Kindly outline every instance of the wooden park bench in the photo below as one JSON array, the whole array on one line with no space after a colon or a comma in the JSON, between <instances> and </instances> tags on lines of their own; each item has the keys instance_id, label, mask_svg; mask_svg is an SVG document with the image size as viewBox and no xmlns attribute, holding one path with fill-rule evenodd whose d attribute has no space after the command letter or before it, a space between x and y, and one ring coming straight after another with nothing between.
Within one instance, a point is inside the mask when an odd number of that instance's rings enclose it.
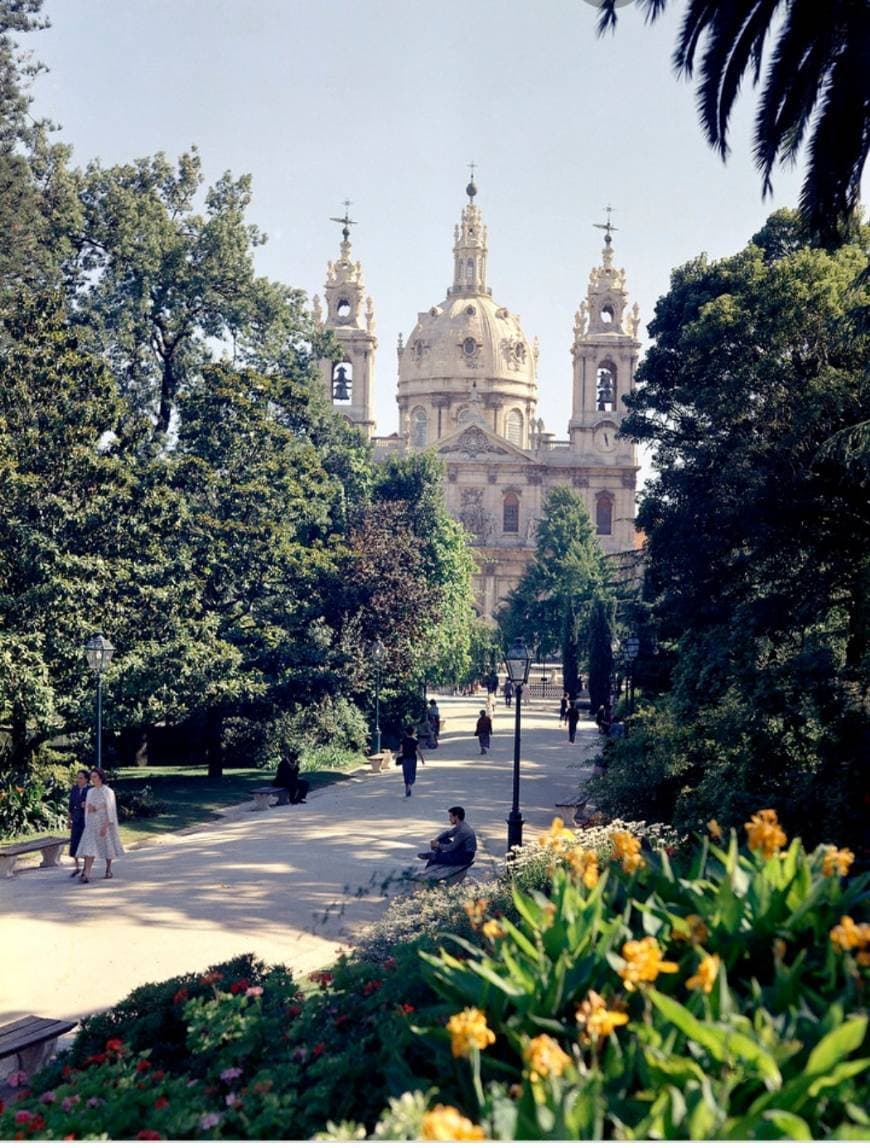
<instances>
[{"instance_id":1,"label":"wooden park bench","mask_svg":"<svg viewBox=\"0 0 870 1148\"><path fill-rule=\"evenodd\" d=\"M276 804L279 806L289 804L289 789L283 787L265 786L250 790L255 802L254 808L256 812L268 809L270 806L270 798L276 795L278 799Z\"/></svg>"},{"instance_id":2,"label":"wooden park bench","mask_svg":"<svg viewBox=\"0 0 870 1148\"><path fill-rule=\"evenodd\" d=\"M29 842L0 846L0 873L4 877L13 877L17 859L21 856L34 852L41 851L43 859L38 868L50 868L59 866L61 852L69 843L69 839L65 837L44 837Z\"/></svg>"},{"instance_id":3,"label":"wooden park bench","mask_svg":"<svg viewBox=\"0 0 870 1148\"><path fill-rule=\"evenodd\" d=\"M43 1064L54 1051L57 1038L76 1027L76 1022L62 1021L36 1016L28 1015L0 1027L0 1060L13 1056L17 1058L18 1068L29 1073L33 1072Z\"/></svg>"},{"instance_id":4,"label":"wooden park bench","mask_svg":"<svg viewBox=\"0 0 870 1148\"><path fill-rule=\"evenodd\" d=\"M395 762L393 751L389 749L385 749L379 754L370 755L368 759L370 765L373 772L380 772L393 766Z\"/></svg>"}]
</instances>

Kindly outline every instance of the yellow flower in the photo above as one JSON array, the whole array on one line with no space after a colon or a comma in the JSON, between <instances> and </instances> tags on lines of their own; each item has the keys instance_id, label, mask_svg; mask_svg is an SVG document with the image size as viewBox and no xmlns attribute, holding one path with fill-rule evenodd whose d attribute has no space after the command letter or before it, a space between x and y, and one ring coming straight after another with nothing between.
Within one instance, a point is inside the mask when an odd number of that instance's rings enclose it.
<instances>
[{"instance_id":1,"label":"yellow flower","mask_svg":"<svg viewBox=\"0 0 870 1148\"><path fill-rule=\"evenodd\" d=\"M641 842L626 830L616 830L611 835L611 841L613 845L613 858L621 861L623 870L628 873L633 873L646 865L641 855Z\"/></svg>"},{"instance_id":2,"label":"yellow flower","mask_svg":"<svg viewBox=\"0 0 870 1148\"><path fill-rule=\"evenodd\" d=\"M469 1055L474 1048L482 1050L496 1041L495 1035L487 1026L485 1013L476 1008L467 1008L450 1018L446 1027L451 1036L451 1050L454 1057Z\"/></svg>"},{"instance_id":3,"label":"yellow flower","mask_svg":"<svg viewBox=\"0 0 870 1148\"><path fill-rule=\"evenodd\" d=\"M584 1039L590 1042L597 1042L601 1039L610 1035L617 1027L628 1023L629 1017L627 1013L621 1011L608 1008L604 999L593 990L590 990L586 999L576 1010L577 1023L586 1031Z\"/></svg>"},{"instance_id":4,"label":"yellow flower","mask_svg":"<svg viewBox=\"0 0 870 1148\"><path fill-rule=\"evenodd\" d=\"M542 910L544 917L543 928L548 929L551 927L555 919L556 907L554 903L548 901L542 906Z\"/></svg>"},{"instance_id":5,"label":"yellow flower","mask_svg":"<svg viewBox=\"0 0 870 1148\"><path fill-rule=\"evenodd\" d=\"M506 935L506 931L501 922L495 919L490 919L485 922L481 930L484 936L489 940L493 941Z\"/></svg>"},{"instance_id":6,"label":"yellow flower","mask_svg":"<svg viewBox=\"0 0 870 1148\"><path fill-rule=\"evenodd\" d=\"M787 947L785 940L781 938L775 938L773 945L773 949L776 959L781 961L785 958Z\"/></svg>"},{"instance_id":7,"label":"yellow flower","mask_svg":"<svg viewBox=\"0 0 870 1148\"><path fill-rule=\"evenodd\" d=\"M552 822L550 830L540 835L538 840L542 847L561 854L575 844L576 840L574 833L565 827L563 819L559 817L555 817Z\"/></svg>"},{"instance_id":8,"label":"yellow flower","mask_svg":"<svg viewBox=\"0 0 870 1148\"><path fill-rule=\"evenodd\" d=\"M714 817L707 824L707 828L710 834L710 836L717 840L721 840L723 835L722 830L718 822Z\"/></svg>"},{"instance_id":9,"label":"yellow flower","mask_svg":"<svg viewBox=\"0 0 870 1148\"><path fill-rule=\"evenodd\" d=\"M547 1035L540 1035L531 1039L524 1053L525 1058L530 1070L530 1080L535 1081L551 1076L561 1076L566 1068L572 1063L571 1059L554 1039Z\"/></svg>"},{"instance_id":10,"label":"yellow flower","mask_svg":"<svg viewBox=\"0 0 870 1148\"><path fill-rule=\"evenodd\" d=\"M688 932L680 928L674 930L672 936L673 940L688 942L699 945L705 945L709 938L709 930L702 918L695 914L689 914L686 918L686 923L688 927Z\"/></svg>"},{"instance_id":11,"label":"yellow flower","mask_svg":"<svg viewBox=\"0 0 870 1148\"><path fill-rule=\"evenodd\" d=\"M870 926L858 926L850 916L842 916L839 924L830 930L829 935L836 949L841 950L850 950L854 948L861 948L867 942L862 939L862 933L866 930L870 931Z\"/></svg>"},{"instance_id":12,"label":"yellow flower","mask_svg":"<svg viewBox=\"0 0 870 1148\"><path fill-rule=\"evenodd\" d=\"M844 877L848 874L849 870L855 859L853 852L847 848L838 850L835 846L828 846L823 861L822 871L824 876L832 876L836 872L838 876Z\"/></svg>"},{"instance_id":13,"label":"yellow flower","mask_svg":"<svg viewBox=\"0 0 870 1148\"><path fill-rule=\"evenodd\" d=\"M646 937L639 941L634 940L624 943L622 950L622 956L626 966L620 974L627 990L632 991L641 983L653 983L660 972L675 972L679 968L675 962L662 960L662 952L657 941L651 937Z\"/></svg>"},{"instance_id":14,"label":"yellow flower","mask_svg":"<svg viewBox=\"0 0 870 1148\"><path fill-rule=\"evenodd\" d=\"M598 856L594 850L584 850L579 847L574 847L565 855L571 867L574 875L589 889L593 889L597 884L599 879Z\"/></svg>"},{"instance_id":15,"label":"yellow flower","mask_svg":"<svg viewBox=\"0 0 870 1148\"><path fill-rule=\"evenodd\" d=\"M486 1138L483 1129L466 1118L455 1107L438 1104L423 1116L420 1133L422 1141L480 1141Z\"/></svg>"},{"instance_id":16,"label":"yellow flower","mask_svg":"<svg viewBox=\"0 0 870 1148\"><path fill-rule=\"evenodd\" d=\"M770 859L778 854L779 850L787 843L787 837L779 824L776 812L772 809L766 809L753 814L752 818L743 826L747 829L749 847L754 851L760 850L766 859Z\"/></svg>"},{"instance_id":17,"label":"yellow flower","mask_svg":"<svg viewBox=\"0 0 870 1148\"><path fill-rule=\"evenodd\" d=\"M483 923L489 903L486 899L477 899L465 902L464 908L473 929L478 931Z\"/></svg>"},{"instance_id":18,"label":"yellow flower","mask_svg":"<svg viewBox=\"0 0 870 1148\"><path fill-rule=\"evenodd\" d=\"M712 992L720 967L720 958L715 955L705 955L700 962L696 973L684 982L689 990L699 989L708 994Z\"/></svg>"}]
</instances>

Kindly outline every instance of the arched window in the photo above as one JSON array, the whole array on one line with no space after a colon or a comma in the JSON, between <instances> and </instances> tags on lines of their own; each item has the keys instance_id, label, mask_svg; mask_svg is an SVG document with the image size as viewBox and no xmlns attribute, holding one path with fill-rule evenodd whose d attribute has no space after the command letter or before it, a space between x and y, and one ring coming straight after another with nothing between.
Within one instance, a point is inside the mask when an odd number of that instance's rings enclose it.
<instances>
[{"instance_id":1,"label":"arched window","mask_svg":"<svg viewBox=\"0 0 870 1148\"><path fill-rule=\"evenodd\" d=\"M613 363L605 361L598 367L596 377L597 399L597 411L614 411L616 401L616 369Z\"/></svg>"},{"instance_id":2,"label":"arched window","mask_svg":"<svg viewBox=\"0 0 870 1148\"><path fill-rule=\"evenodd\" d=\"M504 498L503 505L503 533L519 533L519 499L517 495L509 492Z\"/></svg>"},{"instance_id":3,"label":"arched window","mask_svg":"<svg viewBox=\"0 0 870 1148\"><path fill-rule=\"evenodd\" d=\"M601 492L596 497L595 507L596 531L598 535L612 535L614 498L609 492Z\"/></svg>"},{"instance_id":4,"label":"arched window","mask_svg":"<svg viewBox=\"0 0 870 1148\"><path fill-rule=\"evenodd\" d=\"M508 414L505 421L505 436L508 441L519 447L522 447L523 433L523 417L520 411L516 409L512 409Z\"/></svg>"},{"instance_id":5,"label":"arched window","mask_svg":"<svg viewBox=\"0 0 870 1148\"><path fill-rule=\"evenodd\" d=\"M332 374L332 398L335 403L350 403L352 398L353 367L349 361L342 361L334 364Z\"/></svg>"},{"instance_id":6,"label":"arched window","mask_svg":"<svg viewBox=\"0 0 870 1148\"><path fill-rule=\"evenodd\" d=\"M613 324L615 317L614 309L608 304L607 304L601 308L600 315L602 323L608 326Z\"/></svg>"},{"instance_id":7,"label":"arched window","mask_svg":"<svg viewBox=\"0 0 870 1148\"><path fill-rule=\"evenodd\" d=\"M411 416L411 442L414 447L419 448L425 448L428 441L428 416L426 411L422 406L414 409Z\"/></svg>"},{"instance_id":8,"label":"arched window","mask_svg":"<svg viewBox=\"0 0 870 1148\"><path fill-rule=\"evenodd\" d=\"M469 285L473 285L475 276L475 265L473 257L466 260L466 283Z\"/></svg>"},{"instance_id":9,"label":"arched window","mask_svg":"<svg viewBox=\"0 0 870 1148\"><path fill-rule=\"evenodd\" d=\"M462 424L466 422L471 418L472 414L471 408L467 406L461 408L457 413L456 418L457 423Z\"/></svg>"}]
</instances>

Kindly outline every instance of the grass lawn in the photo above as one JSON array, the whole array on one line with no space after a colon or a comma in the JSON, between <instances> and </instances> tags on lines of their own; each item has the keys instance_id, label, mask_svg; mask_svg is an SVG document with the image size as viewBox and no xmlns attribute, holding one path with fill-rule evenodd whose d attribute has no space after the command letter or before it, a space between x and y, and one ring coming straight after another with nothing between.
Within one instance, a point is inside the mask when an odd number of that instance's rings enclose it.
<instances>
[{"instance_id":1,"label":"grass lawn","mask_svg":"<svg viewBox=\"0 0 870 1148\"><path fill-rule=\"evenodd\" d=\"M157 799L166 804L166 811L154 817L125 821L120 826L121 840L126 846L154 834L177 832L194 824L218 819L220 808L251 800L250 789L271 783L271 776L259 769L227 769L221 778L208 778L206 765L192 766L162 767L123 770L113 787L118 794L149 785ZM303 773L313 790L343 779L347 774L338 770L315 770ZM362 766L362 760L353 767Z\"/></svg>"},{"instance_id":2,"label":"grass lawn","mask_svg":"<svg viewBox=\"0 0 870 1148\"><path fill-rule=\"evenodd\" d=\"M167 805L166 811L154 817L124 821L119 825L122 844L130 845L152 835L176 832L196 824L219 819L220 808L250 801L250 789L271 783L271 774L259 769L227 769L221 778L209 779L206 765L124 768L112 786L118 794L150 786L156 798ZM363 766L364 758L348 763L347 769L318 769L304 771L303 776L314 790L341 780L350 772ZM66 829L21 833L0 843L21 843L46 836L64 836Z\"/></svg>"}]
</instances>

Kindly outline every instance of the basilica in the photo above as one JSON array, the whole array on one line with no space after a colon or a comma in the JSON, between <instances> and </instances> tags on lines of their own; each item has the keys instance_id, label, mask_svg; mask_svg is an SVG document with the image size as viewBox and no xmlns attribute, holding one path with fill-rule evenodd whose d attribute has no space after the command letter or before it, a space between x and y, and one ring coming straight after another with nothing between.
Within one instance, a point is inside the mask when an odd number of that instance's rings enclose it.
<instances>
[{"instance_id":1,"label":"basilica","mask_svg":"<svg viewBox=\"0 0 870 1148\"><path fill-rule=\"evenodd\" d=\"M452 282L445 299L420 312L407 342L399 336L397 394L399 430L388 436L376 436L373 415L376 340L373 299L366 296L361 264L352 258L347 214L338 259L328 264L324 299L314 296L314 319L333 332L341 349L340 358L321 362L323 385L333 405L372 442L376 458L430 449L444 462L446 506L470 533L478 562L475 590L479 614L489 618L519 579L535 547L536 529L548 488L569 485L582 495L604 552L621 558L638 549L634 520L637 461L634 443L618 437L623 411L622 397L631 390L640 347L638 304L629 310L624 271L614 265L611 226L605 225L601 265L591 271L584 299L579 304L573 328L571 410L566 439L557 439L538 417L537 342L530 342L513 312L495 301L487 281L487 235L472 178L454 237Z\"/></svg>"}]
</instances>

